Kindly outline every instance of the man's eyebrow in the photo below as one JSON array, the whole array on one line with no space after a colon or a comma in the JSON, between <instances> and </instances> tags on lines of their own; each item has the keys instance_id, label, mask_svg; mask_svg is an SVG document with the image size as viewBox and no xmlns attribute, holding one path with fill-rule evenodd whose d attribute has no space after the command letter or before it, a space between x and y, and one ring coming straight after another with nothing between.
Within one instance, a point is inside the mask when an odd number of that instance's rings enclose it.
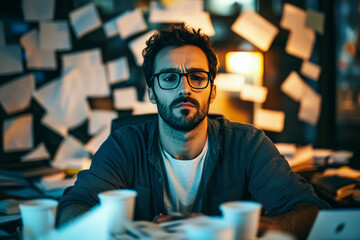
<instances>
[{"instance_id":1,"label":"man's eyebrow","mask_svg":"<svg viewBox=\"0 0 360 240\"><path fill-rule=\"evenodd\" d=\"M179 69L175 68L163 68L165 69L161 69L159 72L159 73L164 72L182 72ZM206 71L202 68L189 68L191 69L187 69L187 72L202 71Z\"/></svg>"}]
</instances>

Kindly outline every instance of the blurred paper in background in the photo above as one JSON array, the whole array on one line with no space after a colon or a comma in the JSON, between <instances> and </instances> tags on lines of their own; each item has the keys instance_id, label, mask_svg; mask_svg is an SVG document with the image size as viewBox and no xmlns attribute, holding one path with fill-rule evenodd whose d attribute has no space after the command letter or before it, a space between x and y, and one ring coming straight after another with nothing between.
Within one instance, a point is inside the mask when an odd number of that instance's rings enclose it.
<instances>
[{"instance_id":1,"label":"blurred paper in background","mask_svg":"<svg viewBox=\"0 0 360 240\"><path fill-rule=\"evenodd\" d=\"M3 141L3 146L4 152L17 151L22 151L30 149L33 147L33 118L32 114L24 114L22 115L5 119L3 125L3 134L4 132Z\"/></svg>"}]
</instances>

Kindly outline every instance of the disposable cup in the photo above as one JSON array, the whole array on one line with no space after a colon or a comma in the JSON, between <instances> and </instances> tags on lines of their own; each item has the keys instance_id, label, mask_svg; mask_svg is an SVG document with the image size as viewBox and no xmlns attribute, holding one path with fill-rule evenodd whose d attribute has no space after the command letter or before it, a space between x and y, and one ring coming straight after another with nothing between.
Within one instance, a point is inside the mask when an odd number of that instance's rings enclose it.
<instances>
[{"instance_id":1,"label":"disposable cup","mask_svg":"<svg viewBox=\"0 0 360 240\"><path fill-rule=\"evenodd\" d=\"M98 194L100 200L100 204L104 206L109 206L112 210L110 213L108 220L109 224L109 231L113 234L117 234L125 232L125 229L127 222L133 220L134 209L135 201L137 194L135 190L123 189L119 189L113 190L103 192Z\"/></svg>"},{"instance_id":2,"label":"disposable cup","mask_svg":"<svg viewBox=\"0 0 360 240\"><path fill-rule=\"evenodd\" d=\"M207 221L195 222L190 224L186 224L184 227L185 235L187 240L218 240L222 239L227 240L232 239L234 234L232 226L227 224L220 218L212 218L210 219L205 220Z\"/></svg>"},{"instance_id":3,"label":"disposable cup","mask_svg":"<svg viewBox=\"0 0 360 240\"><path fill-rule=\"evenodd\" d=\"M35 200L28 201L19 205L23 225L23 229L22 231L24 240L34 240L39 238L47 234L50 230L54 228L56 211L57 201L52 199L37 199Z\"/></svg>"},{"instance_id":4,"label":"disposable cup","mask_svg":"<svg viewBox=\"0 0 360 240\"><path fill-rule=\"evenodd\" d=\"M234 229L234 239L256 239L260 217L261 208L261 204L257 202L251 201L235 201L231 202L227 202L220 205L220 209L222 212L225 223L232 225Z\"/></svg>"}]
</instances>

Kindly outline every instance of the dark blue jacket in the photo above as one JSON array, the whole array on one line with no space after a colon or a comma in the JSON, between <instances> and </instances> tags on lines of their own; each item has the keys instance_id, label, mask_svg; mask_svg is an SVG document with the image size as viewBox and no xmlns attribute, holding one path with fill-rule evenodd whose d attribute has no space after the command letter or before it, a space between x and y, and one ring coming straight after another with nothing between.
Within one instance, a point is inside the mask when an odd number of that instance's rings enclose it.
<instances>
[{"instance_id":1,"label":"dark blue jacket","mask_svg":"<svg viewBox=\"0 0 360 240\"><path fill-rule=\"evenodd\" d=\"M208 127L209 149L204 167L201 181L192 212L201 212L208 215L220 215L219 205L224 202L236 200L255 200L260 202L268 215L276 215L286 212L299 202L312 202L322 209L330 206L315 195L311 186L303 179L292 172L287 162L263 131L249 125L231 122L223 118L214 120L208 119ZM75 203L91 207L99 203L97 194L103 191L122 188L135 189L137 194L134 220L152 220L154 216L161 213L166 214L164 206L164 189L168 189L165 170L158 143L158 121L149 121L139 125L126 126L113 132L94 155L90 169L81 171L74 186L66 189L59 203L58 214L67 205Z\"/></svg>"}]
</instances>

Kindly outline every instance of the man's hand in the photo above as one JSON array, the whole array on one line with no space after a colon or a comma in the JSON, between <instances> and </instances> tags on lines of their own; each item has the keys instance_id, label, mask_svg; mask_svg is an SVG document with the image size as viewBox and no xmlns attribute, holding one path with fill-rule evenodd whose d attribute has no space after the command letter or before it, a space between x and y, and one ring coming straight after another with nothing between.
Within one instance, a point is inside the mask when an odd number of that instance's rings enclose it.
<instances>
[{"instance_id":1,"label":"man's hand","mask_svg":"<svg viewBox=\"0 0 360 240\"><path fill-rule=\"evenodd\" d=\"M315 220L318 213L319 209L315 204L303 202L298 204L288 212L277 216L268 217L264 217L264 216L260 218L259 229L259 234L260 236L268 230L275 230L290 233L294 235L299 239L305 239L308 235Z\"/></svg>"},{"instance_id":2,"label":"man's hand","mask_svg":"<svg viewBox=\"0 0 360 240\"><path fill-rule=\"evenodd\" d=\"M188 218L195 217L206 216L202 213L190 213L192 214L187 214L182 216L164 215L156 215L153 220L153 222L158 223L162 223L164 222L176 220Z\"/></svg>"}]
</instances>

